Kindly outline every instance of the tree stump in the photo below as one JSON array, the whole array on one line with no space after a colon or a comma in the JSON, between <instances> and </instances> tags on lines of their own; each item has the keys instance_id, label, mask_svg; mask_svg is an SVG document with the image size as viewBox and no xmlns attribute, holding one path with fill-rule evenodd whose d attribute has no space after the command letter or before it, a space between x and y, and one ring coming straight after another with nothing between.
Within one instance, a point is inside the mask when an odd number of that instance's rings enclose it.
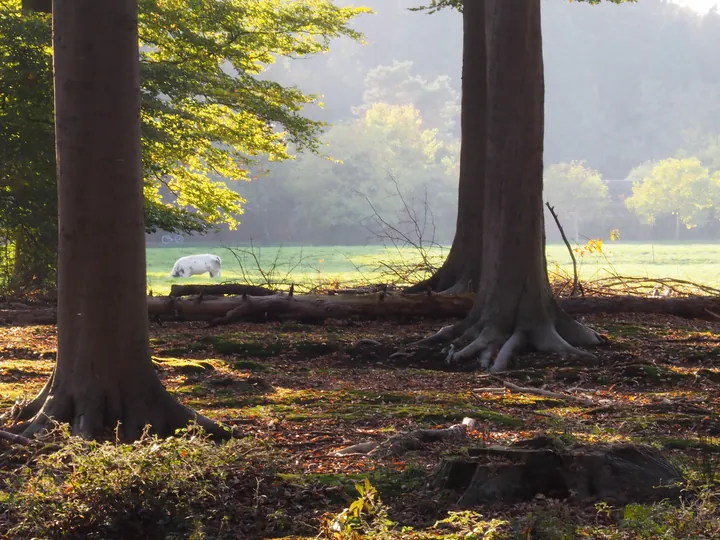
<instances>
[{"instance_id":1,"label":"tree stump","mask_svg":"<svg viewBox=\"0 0 720 540\"><path fill-rule=\"evenodd\" d=\"M435 487L463 492L458 502L459 507L466 508L482 504L523 502L539 495L557 499L569 499L588 502L603 501L621 505L636 502L651 502L679 495L683 475L679 468L666 460L656 449L631 445L563 448L560 443L546 436L528 441L522 441L511 446L493 446L469 449L467 457L446 458L434 469Z\"/></svg>"}]
</instances>

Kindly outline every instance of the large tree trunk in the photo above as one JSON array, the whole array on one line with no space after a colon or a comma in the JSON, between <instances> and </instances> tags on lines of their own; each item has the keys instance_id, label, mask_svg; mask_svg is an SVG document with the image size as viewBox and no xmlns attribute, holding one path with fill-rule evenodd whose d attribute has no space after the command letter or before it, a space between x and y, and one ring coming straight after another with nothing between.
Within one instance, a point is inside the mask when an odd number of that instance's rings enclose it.
<instances>
[{"instance_id":1,"label":"large tree trunk","mask_svg":"<svg viewBox=\"0 0 720 540\"><path fill-rule=\"evenodd\" d=\"M149 349L146 291L146 275L140 135L140 99L137 0L55 0L53 7L53 27L56 128L59 203L58 356L55 372L39 396L24 411L25 418L38 412L24 429L26 436L44 430L49 419L71 423L72 433L93 438L115 429L123 440L136 439L148 423L159 435L171 434L194 419L218 436L226 433L222 427L182 406L164 389L152 366Z\"/></svg>"},{"instance_id":2,"label":"large tree trunk","mask_svg":"<svg viewBox=\"0 0 720 540\"><path fill-rule=\"evenodd\" d=\"M455 339L450 359L459 360L478 358L486 366L495 357L492 372L505 370L514 353L527 346L545 352L556 352L591 356L569 345L599 344L600 336L577 323L559 308L552 295L547 277L542 194L544 115L544 84L542 50L540 0L487 0L488 44L487 159L484 199L474 203L484 208L484 227L481 278L475 303L466 320L435 335L431 340ZM486 147L478 147L476 153L484 152ZM454 346L463 347L454 353Z\"/></svg>"},{"instance_id":3,"label":"large tree trunk","mask_svg":"<svg viewBox=\"0 0 720 540\"><path fill-rule=\"evenodd\" d=\"M429 289L436 291L452 293L477 291L482 257L482 206L476 203L482 199L485 179L485 152L477 150L485 147L486 127L486 61L485 0L474 0L463 3L463 37L461 144L458 210L456 232L448 257L432 277L407 289L407 292L418 292Z\"/></svg>"}]
</instances>

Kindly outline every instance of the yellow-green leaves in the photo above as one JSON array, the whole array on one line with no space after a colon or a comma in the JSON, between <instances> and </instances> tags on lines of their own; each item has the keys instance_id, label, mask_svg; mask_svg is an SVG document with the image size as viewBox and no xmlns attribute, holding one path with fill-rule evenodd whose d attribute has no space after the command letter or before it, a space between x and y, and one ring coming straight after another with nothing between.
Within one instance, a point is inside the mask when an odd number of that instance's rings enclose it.
<instances>
[{"instance_id":1,"label":"yellow-green leaves","mask_svg":"<svg viewBox=\"0 0 720 540\"><path fill-rule=\"evenodd\" d=\"M424 128L419 111L412 106L392 105L378 102L368 107L361 118L336 125L323 138L334 161L310 155L300 157L297 162L284 167L293 180L282 187L304 209L297 225L302 226L311 221L314 227L355 227L359 224L372 221L371 216L376 212L394 224L404 212L398 190L421 216L424 210L425 187L431 193L440 191L452 193L452 189L439 189L440 182L457 183L457 178L450 176L438 157L444 145L437 136L437 130ZM435 212L444 206L452 208L451 200L440 204L436 196L431 198L430 205Z\"/></svg>"},{"instance_id":2,"label":"yellow-green leaves","mask_svg":"<svg viewBox=\"0 0 720 540\"><path fill-rule=\"evenodd\" d=\"M331 40L342 36L360 40L361 36L347 25L353 17L370 11L364 8L339 7L329 0L139 0L139 30L141 50L142 134L143 160L146 188L146 221L148 229L200 231L221 223L236 226L244 201L231 182L248 179L248 169L259 159L277 161L292 158L289 148L316 150L324 124L306 119L302 114L303 107L316 101L316 97L262 78L264 70L278 58L298 58L327 51ZM29 198L27 207L17 208L19 198L3 200L10 206L2 209L6 216L40 216L43 221L36 226L53 229L55 212L51 37L49 16L20 11L20 0L6 0L0 3L0 102L0 141L15 141L0 151L0 186L8 181L1 169L12 162L15 176L46 183L42 197Z\"/></svg>"},{"instance_id":3,"label":"yellow-green leaves","mask_svg":"<svg viewBox=\"0 0 720 540\"><path fill-rule=\"evenodd\" d=\"M142 49L144 162L150 181L168 188L180 206L202 215L208 224L226 223L235 227L244 201L228 184L217 180L248 180L249 168L261 156L270 161L290 159L289 144L300 150L317 148L317 138L324 125L301 116L302 107L317 100L315 96L257 77L278 57L300 57L327 51L332 38L343 36L359 39L360 35L346 25L354 16L370 11L363 8L341 8L326 0L140 0L140 38Z\"/></svg>"},{"instance_id":4,"label":"yellow-green leaves","mask_svg":"<svg viewBox=\"0 0 720 540\"><path fill-rule=\"evenodd\" d=\"M562 163L551 165L547 168L544 174L544 185L543 198L554 207L560 218L569 220L568 224L573 226L574 237L577 241L579 224L599 217L609 204L609 191L599 172L590 168L583 162L573 161L569 163Z\"/></svg>"},{"instance_id":5,"label":"yellow-green leaves","mask_svg":"<svg viewBox=\"0 0 720 540\"><path fill-rule=\"evenodd\" d=\"M658 217L665 215L675 215L677 220L689 228L705 223L720 200L720 173L710 174L709 170L696 158L675 159L671 158L652 164L643 164L630 174L636 179L633 185L633 195L626 200L626 206L648 224L653 224Z\"/></svg>"}]
</instances>

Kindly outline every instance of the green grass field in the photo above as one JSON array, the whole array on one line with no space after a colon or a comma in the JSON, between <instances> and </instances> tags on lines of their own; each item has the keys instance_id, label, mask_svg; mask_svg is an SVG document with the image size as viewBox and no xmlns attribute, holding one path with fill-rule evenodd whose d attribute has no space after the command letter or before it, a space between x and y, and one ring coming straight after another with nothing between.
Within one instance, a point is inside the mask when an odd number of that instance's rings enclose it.
<instances>
[{"instance_id":1,"label":"green grass field","mask_svg":"<svg viewBox=\"0 0 720 540\"><path fill-rule=\"evenodd\" d=\"M325 247L262 247L253 249L260 266L273 284L295 284L311 285L335 283L344 286L389 280L387 273L381 266L381 262L393 262L408 265L421 261L419 255L412 249L399 251L376 246L329 246ZM718 271L720 260L720 244L690 244L662 243L652 244L609 242L603 246L603 253L586 253L578 259L581 279L590 280L617 275L629 277L673 278L686 280L714 287L720 287ZM248 247L234 248L237 259L227 247L202 245L198 246L186 245L182 247L148 247L148 288L156 295L167 294L172 283L219 283L227 281L247 282L262 285L266 284ZM201 253L212 253L220 256L223 262L222 277L212 279L207 275L170 279L169 275L175 260L182 256ZM547 247L549 271L572 271L572 264L565 245L554 244ZM433 253L436 263L442 256L441 250Z\"/></svg>"}]
</instances>

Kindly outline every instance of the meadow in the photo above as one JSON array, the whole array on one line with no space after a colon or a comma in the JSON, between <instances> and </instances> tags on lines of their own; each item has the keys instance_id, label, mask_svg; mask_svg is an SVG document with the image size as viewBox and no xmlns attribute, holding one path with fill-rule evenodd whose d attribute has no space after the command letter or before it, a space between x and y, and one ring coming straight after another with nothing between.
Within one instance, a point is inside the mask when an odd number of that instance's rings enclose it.
<instances>
[{"instance_id":1,"label":"meadow","mask_svg":"<svg viewBox=\"0 0 720 540\"><path fill-rule=\"evenodd\" d=\"M399 249L377 246L335 246L285 247L215 246L186 244L181 247L147 247L148 288L155 295L167 294L174 283L216 283L235 281L286 288L292 283L306 287L319 286L351 286L367 283L392 282L402 285L405 279L393 274L391 269L400 270L403 275L421 263L421 255L413 248ZM589 251L586 246L580 246L575 254L578 261L580 278L589 281L614 276L682 279L713 287L720 287L718 264L720 260L720 244L636 243L618 241L604 244L601 251ZM222 277L213 279L206 275L171 279L169 275L176 258L198 253L212 253L220 256L223 262ZM547 246L548 268L550 272L572 272L572 262L564 244L551 244ZM439 264L449 248L438 248L430 251L432 263Z\"/></svg>"}]
</instances>

